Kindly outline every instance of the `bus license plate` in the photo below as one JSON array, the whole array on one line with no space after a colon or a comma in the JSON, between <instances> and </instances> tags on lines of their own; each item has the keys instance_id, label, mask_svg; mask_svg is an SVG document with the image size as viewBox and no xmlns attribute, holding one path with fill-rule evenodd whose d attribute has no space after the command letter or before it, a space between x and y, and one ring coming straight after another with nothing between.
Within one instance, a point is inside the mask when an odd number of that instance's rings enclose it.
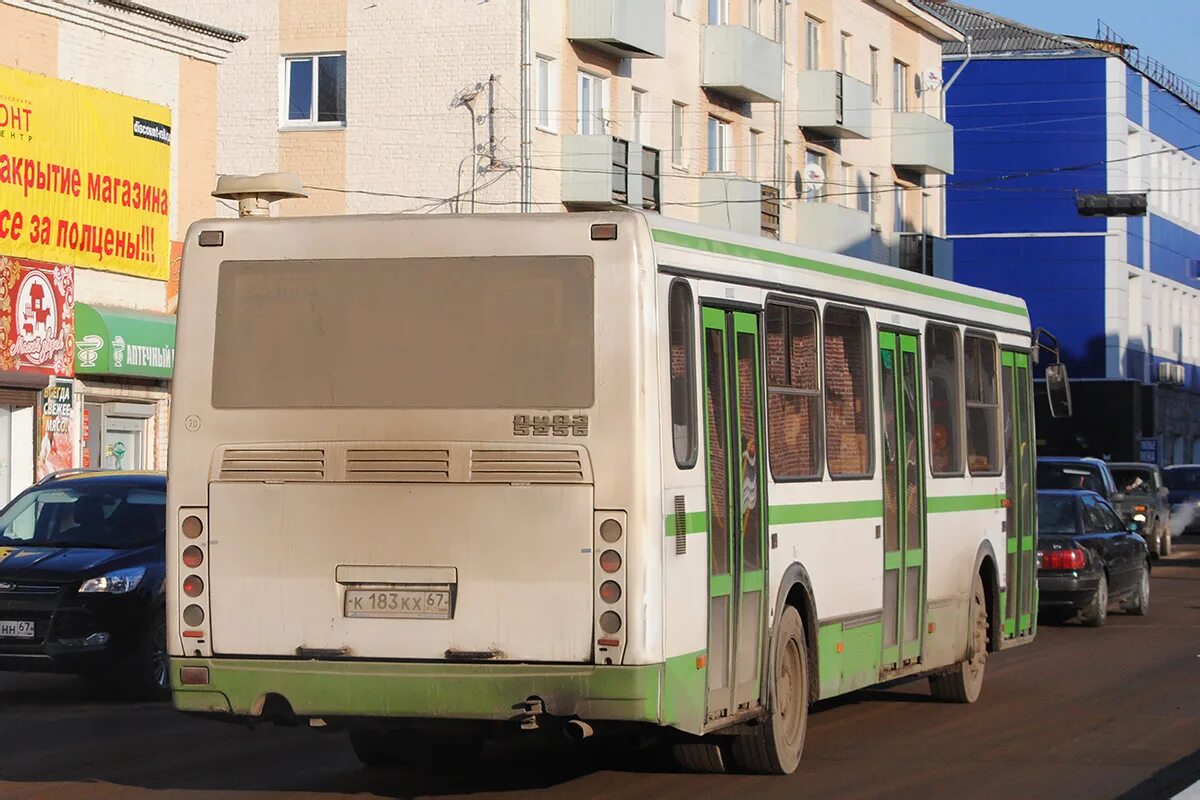
<instances>
[{"instance_id":1,"label":"bus license plate","mask_svg":"<svg viewBox=\"0 0 1200 800\"><path fill-rule=\"evenodd\" d=\"M14 621L0 620L0 638L32 639L35 635L34 623L31 621Z\"/></svg>"},{"instance_id":2,"label":"bus license plate","mask_svg":"<svg viewBox=\"0 0 1200 800\"><path fill-rule=\"evenodd\" d=\"M443 589L352 589L345 592L344 617L447 619L451 617L450 591Z\"/></svg>"}]
</instances>

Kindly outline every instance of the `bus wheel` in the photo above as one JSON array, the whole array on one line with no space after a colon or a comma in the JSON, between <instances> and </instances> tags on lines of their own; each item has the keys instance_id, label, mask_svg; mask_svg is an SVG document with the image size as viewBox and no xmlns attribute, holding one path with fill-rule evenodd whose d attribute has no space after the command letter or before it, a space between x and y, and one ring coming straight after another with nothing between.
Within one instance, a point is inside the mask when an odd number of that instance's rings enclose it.
<instances>
[{"instance_id":1,"label":"bus wheel","mask_svg":"<svg viewBox=\"0 0 1200 800\"><path fill-rule=\"evenodd\" d=\"M971 657L957 665L949 672L929 677L931 695L936 699L947 702L973 703L981 693L987 657L988 627L983 581L978 575L974 581L970 611Z\"/></svg>"},{"instance_id":2,"label":"bus wheel","mask_svg":"<svg viewBox=\"0 0 1200 800\"><path fill-rule=\"evenodd\" d=\"M735 737L733 744L733 757L740 769L751 773L785 775L794 772L800 761L805 738L810 700L805 632L799 613L794 607L787 606L781 616L778 628L768 713L765 719L749 733Z\"/></svg>"},{"instance_id":3,"label":"bus wheel","mask_svg":"<svg viewBox=\"0 0 1200 800\"><path fill-rule=\"evenodd\" d=\"M679 767L686 771L696 773L710 773L719 774L727 771L725 752L722 748L717 737L713 736L701 741L676 743L671 746L671 752L674 760Z\"/></svg>"}]
</instances>

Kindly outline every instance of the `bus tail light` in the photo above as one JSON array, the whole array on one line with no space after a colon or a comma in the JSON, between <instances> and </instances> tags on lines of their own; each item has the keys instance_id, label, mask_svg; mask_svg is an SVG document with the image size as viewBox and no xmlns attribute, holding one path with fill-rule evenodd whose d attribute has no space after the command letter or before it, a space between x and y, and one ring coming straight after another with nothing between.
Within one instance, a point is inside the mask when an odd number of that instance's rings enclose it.
<instances>
[{"instance_id":1,"label":"bus tail light","mask_svg":"<svg viewBox=\"0 0 1200 800\"><path fill-rule=\"evenodd\" d=\"M182 560L185 566L191 569L196 569L202 564L204 559L202 550L198 547L194 545L190 545L184 549L182 556Z\"/></svg>"},{"instance_id":2,"label":"bus tail light","mask_svg":"<svg viewBox=\"0 0 1200 800\"><path fill-rule=\"evenodd\" d=\"M595 580L594 611L595 641L594 657L595 663L608 666L622 663L625 642L630 638L623 631L628 626L625 588L627 547L627 514L623 511L596 511L594 517L594 572Z\"/></svg>"},{"instance_id":3,"label":"bus tail light","mask_svg":"<svg viewBox=\"0 0 1200 800\"><path fill-rule=\"evenodd\" d=\"M177 629L178 642L181 647L180 655L191 657L211 656L211 633L209 629L211 581L208 555L209 537L207 508L180 508L176 517L175 558L168 558L169 579L175 588L169 592L168 606Z\"/></svg>"},{"instance_id":4,"label":"bus tail light","mask_svg":"<svg viewBox=\"0 0 1200 800\"><path fill-rule=\"evenodd\" d=\"M183 582L183 590L186 595L191 598L199 597L203 593L204 585L203 581L198 575L189 575Z\"/></svg>"}]
</instances>

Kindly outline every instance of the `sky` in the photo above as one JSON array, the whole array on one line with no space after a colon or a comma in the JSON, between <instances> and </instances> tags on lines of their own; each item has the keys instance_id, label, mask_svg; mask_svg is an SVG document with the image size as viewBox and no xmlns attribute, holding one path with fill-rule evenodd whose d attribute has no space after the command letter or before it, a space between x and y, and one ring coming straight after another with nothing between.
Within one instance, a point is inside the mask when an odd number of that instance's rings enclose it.
<instances>
[{"instance_id":1,"label":"sky","mask_svg":"<svg viewBox=\"0 0 1200 800\"><path fill-rule=\"evenodd\" d=\"M957 0L963 4L982 9L1049 32L1092 37L1096 36L1097 18L1101 19L1144 54L1163 62L1169 69L1200 88L1200 48L1196 45L1200 36L1200 0Z\"/></svg>"}]
</instances>

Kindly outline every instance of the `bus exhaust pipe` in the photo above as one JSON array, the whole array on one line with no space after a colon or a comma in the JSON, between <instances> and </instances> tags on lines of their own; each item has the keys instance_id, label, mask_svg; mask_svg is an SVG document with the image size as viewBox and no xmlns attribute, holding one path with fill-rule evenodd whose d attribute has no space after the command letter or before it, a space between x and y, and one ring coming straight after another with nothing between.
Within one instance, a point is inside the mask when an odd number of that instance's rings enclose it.
<instances>
[{"instance_id":1,"label":"bus exhaust pipe","mask_svg":"<svg viewBox=\"0 0 1200 800\"><path fill-rule=\"evenodd\" d=\"M567 737L573 741L582 741L594 735L594 729L590 724L584 721L576 719L567 720L564 730Z\"/></svg>"}]
</instances>

